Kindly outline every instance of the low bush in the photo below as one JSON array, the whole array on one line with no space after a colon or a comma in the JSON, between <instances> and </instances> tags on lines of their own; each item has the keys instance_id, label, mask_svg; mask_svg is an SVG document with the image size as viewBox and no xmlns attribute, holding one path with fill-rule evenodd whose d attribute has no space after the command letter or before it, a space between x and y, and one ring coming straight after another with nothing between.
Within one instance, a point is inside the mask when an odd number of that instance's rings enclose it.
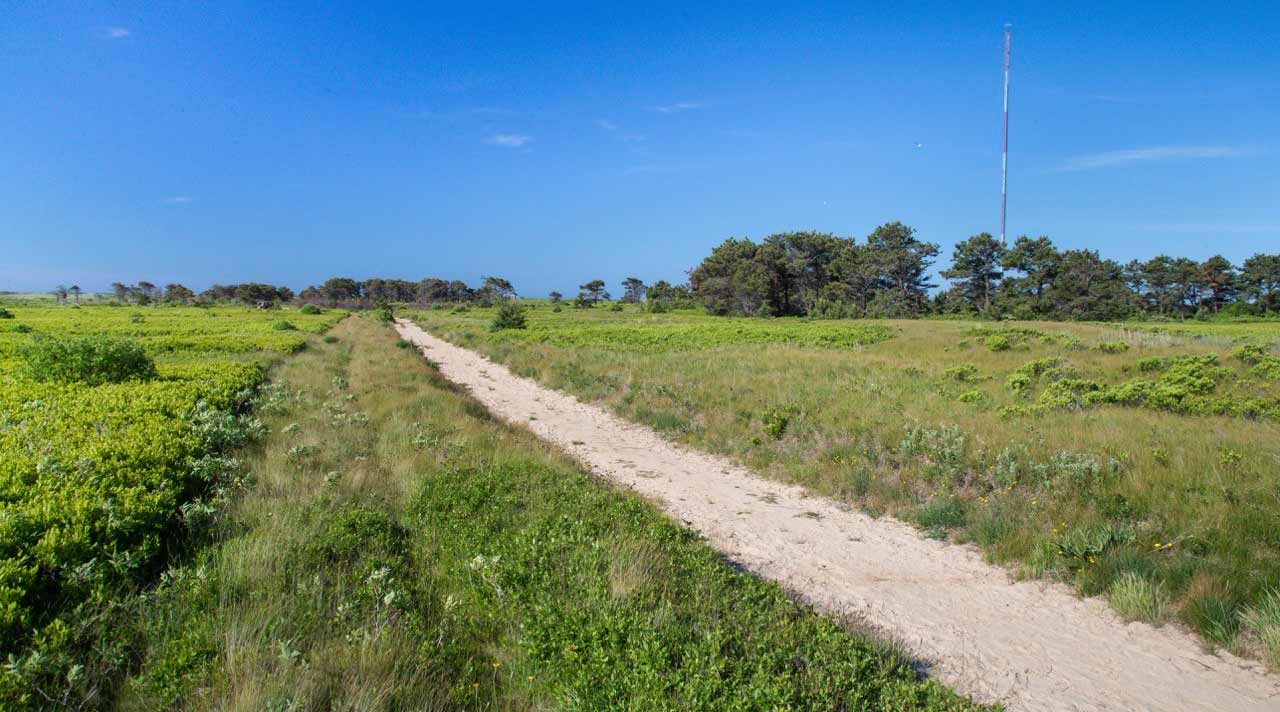
<instances>
[{"instance_id":1,"label":"low bush","mask_svg":"<svg viewBox=\"0 0 1280 712\"><path fill-rule=\"evenodd\" d=\"M303 314L312 315L317 315L323 312L321 308L314 304L309 303L302 306L299 311Z\"/></svg>"},{"instance_id":2,"label":"low bush","mask_svg":"<svg viewBox=\"0 0 1280 712\"><path fill-rule=\"evenodd\" d=\"M15 318L14 314L4 307L0 307L0 319L11 319Z\"/></svg>"},{"instance_id":3,"label":"low bush","mask_svg":"<svg viewBox=\"0 0 1280 712\"><path fill-rule=\"evenodd\" d=\"M515 301L504 301L499 307L490 326L491 331L498 331L512 329L527 329L527 318L523 307Z\"/></svg>"},{"instance_id":4,"label":"low bush","mask_svg":"<svg viewBox=\"0 0 1280 712\"><path fill-rule=\"evenodd\" d=\"M94 386L131 380L148 380L156 376L155 364L139 344L129 340L105 336L38 338L22 348L20 352L34 381L41 382L76 382Z\"/></svg>"},{"instance_id":5,"label":"low bush","mask_svg":"<svg viewBox=\"0 0 1280 712\"><path fill-rule=\"evenodd\" d=\"M272 323L272 329L278 331L292 331L296 330L296 326L287 320L278 320Z\"/></svg>"}]
</instances>

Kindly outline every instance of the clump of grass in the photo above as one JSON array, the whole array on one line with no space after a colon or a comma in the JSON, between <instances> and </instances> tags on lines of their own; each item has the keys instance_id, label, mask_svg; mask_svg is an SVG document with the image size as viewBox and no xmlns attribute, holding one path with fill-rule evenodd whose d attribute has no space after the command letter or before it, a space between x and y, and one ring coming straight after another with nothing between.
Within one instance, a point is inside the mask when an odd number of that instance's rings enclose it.
<instances>
[{"instance_id":1,"label":"clump of grass","mask_svg":"<svg viewBox=\"0 0 1280 712\"><path fill-rule=\"evenodd\" d=\"M13 313L6 308L0 306L0 319L14 319L15 317Z\"/></svg>"},{"instance_id":2,"label":"clump of grass","mask_svg":"<svg viewBox=\"0 0 1280 712\"><path fill-rule=\"evenodd\" d=\"M309 303L304 305L299 309L300 313L308 315L317 315L323 313L323 309L314 304Z\"/></svg>"},{"instance_id":3,"label":"clump of grass","mask_svg":"<svg viewBox=\"0 0 1280 712\"><path fill-rule=\"evenodd\" d=\"M1136 620L1154 624L1162 623L1169 613L1170 600L1162 584L1134 572L1128 572L1123 574L1112 583L1108 597L1111 605L1119 615L1127 620Z\"/></svg>"},{"instance_id":4,"label":"clump of grass","mask_svg":"<svg viewBox=\"0 0 1280 712\"><path fill-rule=\"evenodd\" d=\"M278 320L272 323L271 328L277 331L292 331L296 330L296 326L292 323L286 320Z\"/></svg>"},{"instance_id":5,"label":"clump of grass","mask_svg":"<svg viewBox=\"0 0 1280 712\"><path fill-rule=\"evenodd\" d=\"M322 338L323 343L330 344L336 343L340 340L336 335L328 334Z\"/></svg>"},{"instance_id":6,"label":"clump of grass","mask_svg":"<svg viewBox=\"0 0 1280 712\"><path fill-rule=\"evenodd\" d=\"M1260 648L1261 656L1268 666L1274 670L1280 670L1280 587L1267 590L1261 597L1256 604L1245 609L1240 617L1248 636L1254 639Z\"/></svg>"},{"instance_id":7,"label":"clump of grass","mask_svg":"<svg viewBox=\"0 0 1280 712\"><path fill-rule=\"evenodd\" d=\"M130 340L105 336L88 336L90 337L38 338L23 347L20 353L34 381L78 382L93 386L132 380L147 380L156 376L156 365L139 344Z\"/></svg>"},{"instance_id":8,"label":"clump of grass","mask_svg":"<svg viewBox=\"0 0 1280 712\"><path fill-rule=\"evenodd\" d=\"M1092 350L1110 354L1118 354L1128 351L1130 347L1128 343L1121 341L1104 341L1094 345Z\"/></svg>"}]
</instances>

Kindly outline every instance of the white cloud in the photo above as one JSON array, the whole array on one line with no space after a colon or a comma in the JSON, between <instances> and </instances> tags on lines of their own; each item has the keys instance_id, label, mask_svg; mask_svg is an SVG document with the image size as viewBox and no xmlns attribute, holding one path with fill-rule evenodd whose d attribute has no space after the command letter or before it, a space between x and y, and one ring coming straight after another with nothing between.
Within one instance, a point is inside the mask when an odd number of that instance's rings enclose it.
<instances>
[{"instance_id":1,"label":"white cloud","mask_svg":"<svg viewBox=\"0 0 1280 712\"><path fill-rule=\"evenodd\" d=\"M1061 170L1071 171L1092 169L1141 162L1190 159L1213 159L1240 156L1249 153L1248 149L1238 146L1214 145L1202 146L1170 146L1117 150L1084 155L1070 158L1062 165Z\"/></svg>"},{"instance_id":2,"label":"white cloud","mask_svg":"<svg viewBox=\"0 0 1280 712\"><path fill-rule=\"evenodd\" d=\"M174 196L167 198L164 202L168 204L188 204L194 201L191 196L180 195L178 196Z\"/></svg>"},{"instance_id":3,"label":"white cloud","mask_svg":"<svg viewBox=\"0 0 1280 712\"><path fill-rule=\"evenodd\" d=\"M127 28L120 26L110 26L103 28L102 36L107 39L115 40L127 38L131 35L131 31Z\"/></svg>"},{"instance_id":4,"label":"white cloud","mask_svg":"<svg viewBox=\"0 0 1280 712\"><path fill-rule=\"evenodd\" d=\"M672 104L653 107L653 110L665 114L677 113L702 107L702 104L694 102L679 102Z\"/></svg>"},{"instance_id":5,"label":"white cloud","mask_svg":"<svg viewBox=\"0 0 1280 712\"><path fill-rule=\"evenodd\" d=\"M531 137L519 134L503 133L494 135L489 139L489 143L499 146L514 148L522 147L532 141Z\"/></svg>"},{"instance_id":6,"label":"white cloud","mask_svg":"<svg viewBox=\"0 0 1280 712\"><path fill-rule=\"evenodd\" d=\"M618 125L610 121L603 119L599 119L594 123L599 127L605 130L610 131L617 131L620 127Z\"/></svg>"}]
</instances>

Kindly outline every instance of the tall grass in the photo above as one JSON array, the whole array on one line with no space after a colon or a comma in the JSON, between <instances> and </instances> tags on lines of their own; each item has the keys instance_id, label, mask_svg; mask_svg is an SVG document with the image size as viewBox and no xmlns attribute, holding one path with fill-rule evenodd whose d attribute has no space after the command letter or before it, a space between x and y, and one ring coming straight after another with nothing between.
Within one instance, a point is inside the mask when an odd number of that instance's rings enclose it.
<instances>
[{"instance_id":1,"label":"tall grass","mask_svg":"<svg viewBox=\"0 0 1280 712\"><path fill-rule=\"evenodd\" d=\"M1280 503L1275 476L1280 459L1280 423L1269 417L1199 415L1251 400L1274 407L1280 404L1280 382L1231 353L1243 341L1272 349L1280 338L1280 324L1203 325L1184 333L1139 334L1106 324L1025 323L1014 326L948 321L884 321L871 324L892 334L887 340L844 348L797 339L784 345L748 336L745 344L724 343L725 321L688 312L658 315L631 310L618 315L600 310L553 313L541 305L528 310L529 329L516 339L489 334L485 310L459 314L428 312L415 315L421 325L459 344L476 348L520 373L596 402L691 445L732 457L763 475L797 483L820 493L917 522L932 534L979 544L992 561L1010 564L1025 577L1051 576L1075 585L1081 593L1133 602L1138 580L1169 599L1154 612L1128 611L1143 619L1174 618L1201 632L1209 642L1247 652L1254 650L1241 617L1280 579ZM713 340L655 349L656 338L607 340L603 336L635 328L655 332L718 334ZM809 328L863 333L867 322L814 322L758 319L756 328L798 334ZM1083 383L1111 392L1117 405L1091 400ZM1217 353L1217 361L1178 361Z\"/></svg>"},{"instance_id":2,"label":"tall grass","mask_svg":"<svg viewBox=\"0 0 1280 712\"><path fill-rule=\"evenodd\" d=\"M931 681L919 682L909 661L790 600L777 588L738 571L641 500L594 480L530 435L493 422L478 404L456 391L410 349L399 349L389 328L361 317L338 325L335 342L317 344L280 367L257 409L273 433L244 457L257 482L212 528L212 542L194 560L171 569L138 618L149 651L120 696L120 708L259 709L712 709L745 708L969 709L971 705Z\"/></svg>"}]
</instances>

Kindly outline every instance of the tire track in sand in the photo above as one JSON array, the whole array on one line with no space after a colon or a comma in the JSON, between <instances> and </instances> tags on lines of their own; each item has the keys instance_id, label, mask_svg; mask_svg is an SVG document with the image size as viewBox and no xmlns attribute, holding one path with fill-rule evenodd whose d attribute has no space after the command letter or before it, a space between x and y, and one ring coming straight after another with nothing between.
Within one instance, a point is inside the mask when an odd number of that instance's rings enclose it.
<instances>
[{"instance_id":1,"label":"tire track in sand","mask_svg":"<svg viewBox=\"0 0 1280 712\"><path fill-rule=\"evenodd\" d=\"M1225 654L1207 655L1193 636L1174 627L1121 622L1101 600L1081 600L1063 585L1013 581L1004 569L985 563L975 549L923 538L914 528L887 517L873 519L829 499L808 495L800 488L760 478L725 459L674 445L650 430L519 376L475 353L436 338L406 320L397 320L397 331L438 364L445 378L465 387L496 416L525 428L574 455L596 475L618 482L657 502L671 517L700 532L728 558L760 576L774 580L825 612L856 617L902 643L929 666L929 674L979 701L1004 703L1011 710L1063 711L1126 710L1259 712L1280 710L1280 678L1267 675L1258 664Z\"/></svg>"}]
</instances>

